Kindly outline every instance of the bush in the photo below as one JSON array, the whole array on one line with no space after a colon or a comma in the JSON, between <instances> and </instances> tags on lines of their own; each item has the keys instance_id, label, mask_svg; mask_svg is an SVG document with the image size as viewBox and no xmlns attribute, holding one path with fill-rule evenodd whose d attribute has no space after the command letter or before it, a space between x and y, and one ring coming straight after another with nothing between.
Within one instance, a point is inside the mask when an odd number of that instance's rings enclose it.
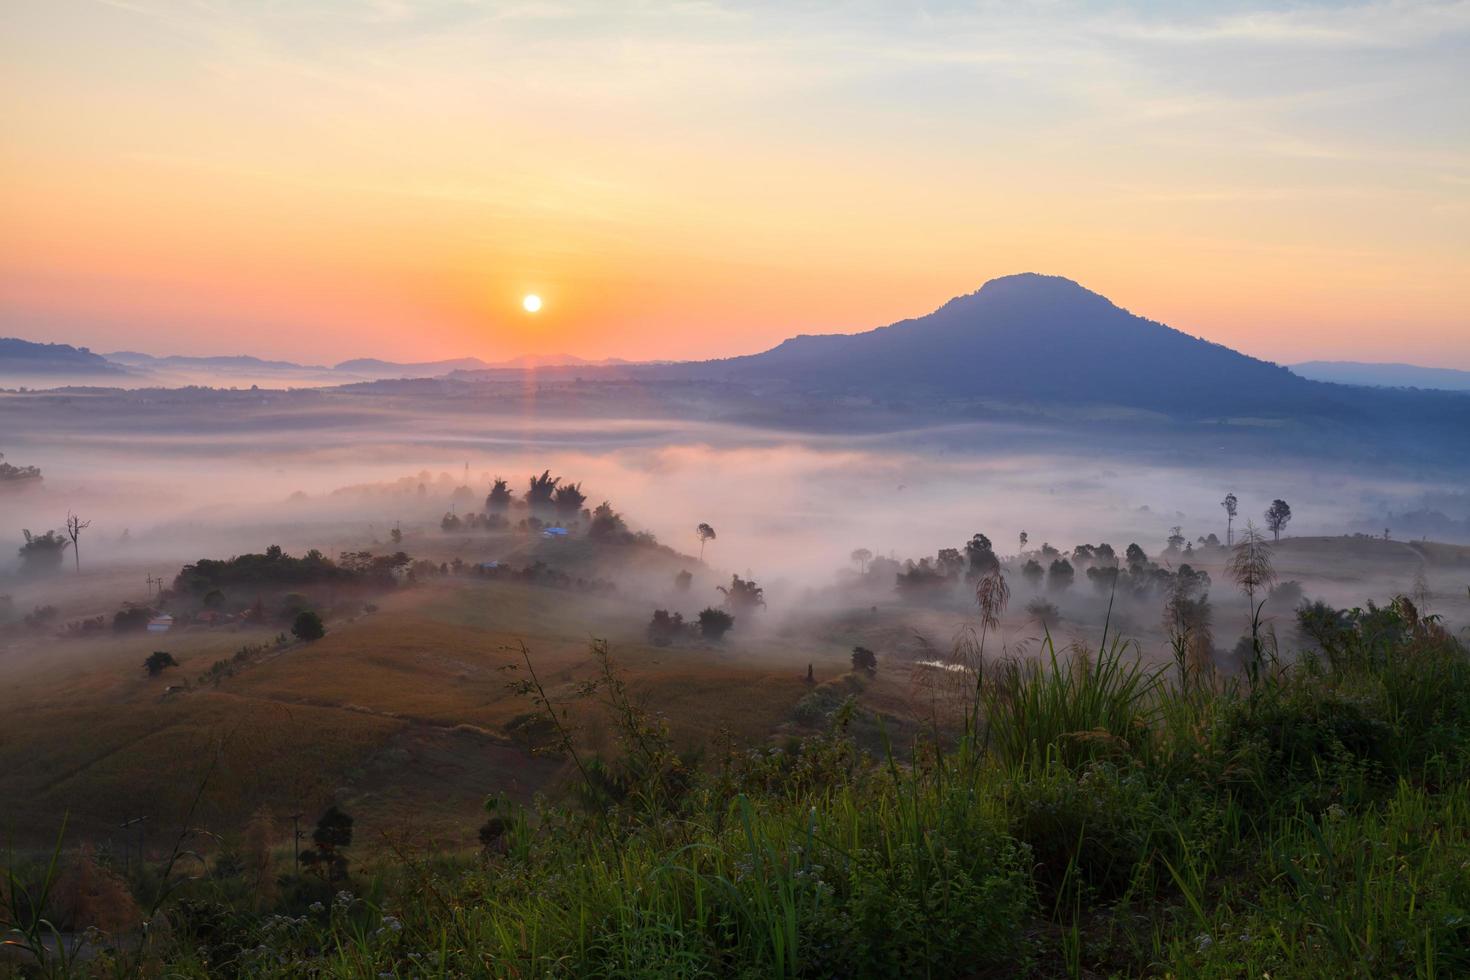
<instances>
[{"instance_id":1,"label":"bush","mask_svg":"<svg viewBox=\"0 0 1470 980\"><path fill-rule=\"evenodd\" d=\"M113 618L113 629L117 632L130 632L144 630L155 614L154 610L146 606L129 604L115 614Z\"/></svg>"},{"instance_id":2,"label":"bush","mask_svg":"<svg viewBox=\"0 0 1470 980\"><path fill-rule=\"evenodd\" d=\"M165 669L178 666L178 663L171 653L164 651L154 651L145 661L143 666L151 678L161 674Z\"/></svg>"},{"instance_id":3,"label":"bush","mask_svg":"<svg viewBox=\"0 0 1470 980\"><path fill-rule=\"evenodd\" d=\"M718 641L733 627L735 620L734 616L724 611L710 607L700 612L698 619L699 628L702 636L706 639Z\"/></svg>"},{"instance_id":4,"label":"bush","mask_svg":"<svg viewBox=\"0 0 1470 980\"><path fill-rule=\"evenodd\" d=\"M297 615L292 626L292 633L299 639L306 642L313 642L324 637L326 631L321 618L316 612L309 610L304 610Z\"/></svg>"}]
</instances>

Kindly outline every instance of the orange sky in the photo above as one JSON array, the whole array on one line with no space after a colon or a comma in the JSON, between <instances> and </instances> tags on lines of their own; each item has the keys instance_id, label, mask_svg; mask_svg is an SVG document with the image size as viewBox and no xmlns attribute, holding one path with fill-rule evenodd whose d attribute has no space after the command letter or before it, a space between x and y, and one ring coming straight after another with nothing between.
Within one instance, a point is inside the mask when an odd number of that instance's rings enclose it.
<instances>
[{"instance_id":1,"label":"orange sky","mask_svg":"<svg viewBox=\"0 0 1470 980\"><path fill-rule=\"evenodd\" d=\"M566 352L592 357L687 358L760 350L796 332L856 331L927 311L995 276L1029 270L1069 276L1136 312L1275 361L1321 358L1407 361L1470 368L1470 5L1408 2L1312 7L1180 6L1167 16L1077 2L1024 6L845 4L828 12L786 4L559 2L469 5L437 0L285 3L49 0L0 12L0 335L160 353L249 353L322 363L369 355L405 360ZM534 317L519 306L528 291L547 303Z\"/></svg>"}]
</instances>

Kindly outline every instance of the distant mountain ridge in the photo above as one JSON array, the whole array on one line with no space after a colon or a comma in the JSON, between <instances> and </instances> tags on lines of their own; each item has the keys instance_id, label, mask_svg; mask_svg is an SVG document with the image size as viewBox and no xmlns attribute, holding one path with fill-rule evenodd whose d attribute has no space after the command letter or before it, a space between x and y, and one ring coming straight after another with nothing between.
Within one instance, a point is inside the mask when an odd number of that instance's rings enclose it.
<instances>
[{"instance_id":1,"label":"distant mountain ridge","mask_svg":"<svg viewBox=\"0 0 1470 980\"><path fill-rule=\"evenodd\" d=\"M123 375L128 373L125 367L114 363L84 347L75 347L67 344L31 342L17 338L0 338L0 370L8 368L20 373L80 375L90 374Z\"/></svg>"},{"instance_id":2,"label":"distant mountain ridge","mask_svg":"<svg viewBox=\"0 0 1470 980\"><path fill-rule=\"evenodd\" d=\"M1470 371L1446 368L1438 368L1400 363L1381 363L1319 360L1290 365L1293 372L1308 379L1339 384L1384 387L1434 389L1452 391L1470 391Z\"/></svg>"},{"instance_id":3,"label":"distant mountain ridge","mask_svg":"<svg viewBox=\"0 0 1470 980\"><path fill-rule=\"evenodd\" d=\"M796 336L762 353L699 364L691 370L718 379L795 379L822 389L852 393L905 393L911 397L995 399L1033 403L1056 402L1110 404L1177 416L1278 414L1322 411L1333 398L1332 387L1298 377L1287 369L1130 313L1098 294L1062 277L1025 273L991 280L974 293L954 298L931 313L858 334Z\"/></svg>"}]
</instances>

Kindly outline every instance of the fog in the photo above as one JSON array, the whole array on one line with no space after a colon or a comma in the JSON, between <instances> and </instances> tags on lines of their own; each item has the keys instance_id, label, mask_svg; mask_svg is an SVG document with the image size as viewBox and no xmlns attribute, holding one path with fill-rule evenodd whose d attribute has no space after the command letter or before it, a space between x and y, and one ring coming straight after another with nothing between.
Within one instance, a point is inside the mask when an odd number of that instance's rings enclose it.
<instances>
[{"instance_id":1,"label":"fog","mask_svg":"<svg viewBox=\"0 0 1470 980\"><path fill-rule=\"evenodd\" d=\"M984 532L1002 555L1013 553L1024 529L1034 550L1046 541L1066 552L1080 542L1111 542L1120 554L1131 541L1157 555L1174 525L1189 539L1226 532L1220 500L1230 490L1240 498L1239 528L1281 496L1293 505L1290 536L1332 535L1368 529L1379 535L1388 514L1414 510L1430 499L1465 502L1454 481L1421 480L1312 461L1294 465L1218 455L1172 465L1155 454L1109 449L1039 452L1025 444L1046 441L998 424L947 425L870 435L812 435L714 422L583 418L489 417L372 404L351 412L316 412L275 422L268 414L229 422L171 412L163 423L112 418L10 434L3 448L11 462L42 467L43 485L0 497L0 529L16 545L22 530L59 528L69 510L93 522L81 541L84 570L150 564L171 576L184 561L258 550L273 542L293 551L316 547L330 555L382 540L391 526L435 531L444 512L480 510L492 477L503 476L521 493L529 475L544 470L581 484L591 506L608 499L632 526L687 554L699 551L694 526L707 521L718 530L704 557L713 568L758 577L776 608L804 591L830 586L856 547L901 560L929 556ZM0 561L14 566L15 550L6 547Z\"/></svg>"}]
</instances>

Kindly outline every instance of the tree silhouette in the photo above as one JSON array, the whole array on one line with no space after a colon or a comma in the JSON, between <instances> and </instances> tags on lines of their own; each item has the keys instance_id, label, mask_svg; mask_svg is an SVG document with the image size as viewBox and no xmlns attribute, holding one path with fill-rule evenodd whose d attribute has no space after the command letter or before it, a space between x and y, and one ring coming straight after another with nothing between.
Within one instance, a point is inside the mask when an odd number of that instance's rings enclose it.
<instances>
[{"instance_id":1,"label":"tree silhouette","mask_svg":"<svg viewBox=\"0 0 1470 980\"><path fill-rule=\"evenodd\" d=\"M1233 546L1233 520L1237 514L1238 510L1238 499L1233 492L1228 492L1221 503L1227 514L1227 546Z\"/></svg>"},{"instance_id":2,"label":"tree silhouette","mask_svg":"<svg viewBox=\"0 0 1470 980\"><path fill-rule=\"evenodd\" d=\"M513 499L513 495L508 486L508 482L504 478L496 477L493 482L491 489L486 499L486 512L502 512L508 509Z\"/></svg>"},{"instance_id":3,"label":"tree silhouette","mask_svg":"<svg viewBox=\"0 0 1470 980\"><path fill-rule=\"evenodd\" d=\"M563 518L576 516L582 509L587 497L580 489L580 484L567 483L556 486L553 497L553 501L557 514Z\"/></svg>"},{"instance_id":4,"label":"tree silhouette","mask_svg":"<svg viewBox=\"0 0 1470 980\"><path fill-rule=\"evenodd\" d=\"M725 604L733 612L738 613L753 612L755 609L766 605L763 595L763 590L753 579L745 580L733 574L730 587L717 587L726 597Z\"/></svg>"},{"instance_id":5,"label":"tree silhouette","mask_svg":"<svg viewBox=\"0 0 1470 980\"><path fill-rule=\"evenodd\" d=\"M65 549L71 545L67 538L55 531L48 531L43 534L34 534L26 528L23 532L25 543L17 550L22 564L22 570L28 573L45 574L57 570L62 563Z\"/></svg>"},{"instance_id":6,"label":"tree silhouette","mask_svg":"<svg viewBox=\"0 0 1470 980\"><path fill-rule=\"evenodd\" d=\"M1052 561L1047 573L1047 584L1049 589L1054 592L1064 592L1072 585L1075 575L1075 568L1065 559L1057 559Z\"/></svg>"},{"instance_id":7,"label":"tree silhouette","mask_svg":"<svg viewBox=\"0 0 1470 980\"><path fill-rule=\"evenodd\" d=\"M700 523L695 529L700 541L700 550L699 557L702 562L704 547L706 541L715 540L717 536L714 528L709 523Z\"/></svg>"},{"instance_id":8,"label":"tree silhouette","mask_svg":"<svg viewBox=\"0 0 1470 980\"><path fill-rule=\"evenodd\" d=\"M321 817L311 835L315 848L301 852L300 863L306 867L316 869L327 881L336 881L346 877L348 861L341 851L352 844L354 819L333 804Z\"/></svg>"},{"instance_id":9,"label":"tree silhouette","mask_svg":"<svg viewBox=\"0 0 1470 980\"><path fill-rule=\"evenodd\" d=\"M1266 520L1268 529L1272 531L1274 540L1279 542L1280 533L1292 517L1291 507L1283 500L1278 498L1274 500L1265 513Z\"/></svg>"},{"instance_id":10,"label":"tree silhouette","mask_svg":"<svg viewBox=\"0 0 1470 980\"><path fill-rule=\"evenodd\" d=\"M143 665L150 677L155 677L161 674L165 669L178 666L176 659L167 651L154 651L145 661Z\"/></svg>"},{"instance_id":11,"label":"tree silhouette","mask_svg":"<svg viewBox=\"0 0 1470 980\"><path fill-rule=\"evenodd\" d=\"M1019 534L1019 549L1023 554L1029 539L1029 534L1023 529Z\"/></svg>"},{"instance_id":12,"label":"tree silhouette","mask_svg":"<svg viewBox=\"0 0 1470 980\"><path fill-rule=\"evenodd\" d=\"M68 511L65 525L67 535L71 539L76 571L80 572L79 555L79 538L81 531L89 527L91 522L82 520L76 515Z\"/></svg>"},{"instance_id":13,"label":"tree silhouette","mask_svg":"<svg viewBox=\"0 0 1470 980\"><path fill-rule=\"evenodd\" d=\"M540 476L532 476L529 481L525 499L534 512L543 513L554 510L553 495L560 481L560 477L551 477L549 470L545 470Z\"/></svg>"},{"instance_id":14,"label":"tree silhouette","mask_svg":"<svg viewBox=\"0 0 1470 980\"><path fill-rule=\"evenodd\" d=\"M709 606L698 615L698 622L701 634L705 639L720 640L733 627L735 620L733 616L727 612Z\"/></svg>"},{"instance_id":15,"label":"tree silhouette","mask_svg":"<svg viewBox=\"0 0 1470 980\"><path fill-rule=\"evenodd\" d=\"M853 671L864 673L871 677L876 674L877 666L876 654L868 648L856 645L852 650L851 661Z\"/></svg>"},{"instance_id":16,"label":"tree silhouette","mask_svg":"<svg viewBox=\"0 0 1470 980\"><path fill-rule=\"evenodd\" d=\"M868 548L858 548L853 551L850 556L851 560L860 565L860 574L866 574L867 568L867 563L873 558L873 553Z\"/></svg>"}]
</instances>

